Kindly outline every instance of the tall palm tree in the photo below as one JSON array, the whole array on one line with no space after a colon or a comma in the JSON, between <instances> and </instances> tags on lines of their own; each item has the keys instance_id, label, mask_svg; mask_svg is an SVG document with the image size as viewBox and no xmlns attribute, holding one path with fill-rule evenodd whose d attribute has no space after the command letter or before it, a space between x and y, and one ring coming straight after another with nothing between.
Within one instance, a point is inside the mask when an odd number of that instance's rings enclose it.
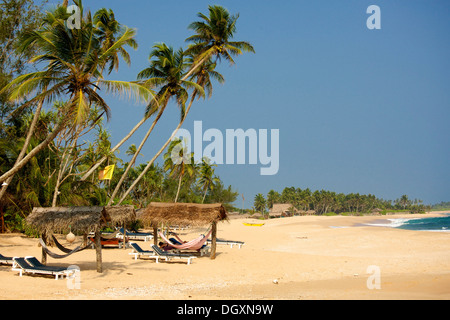
<instances>
[{"instance_id":1,"label":"tall palm tree","mask_svg":"<svg viewBox=\"0 0 450 320\"><path fill-rule=\"evenodd\" d=\"M109 107L103 98L96 92L97 84L111 91L122 93L127 92L135 94L140 100L149 100L153 94L151 90L135 82L104 80L101 71L102 67L109 61L119 48L127 44L135 35L135 30L126 28L122 36L111 46L107 49L102 48L100 39L95 35L95 29L90 12L83 17L80 29L67 29L65 22L67 15L65 8L60 6L53 11L47 13L42 26L39 30L27 32L21 40L21 49L35 45L40 53L30 61L39 65L46 65L44 70L23 75L18 77L2 90L8 92L10 100L21 100L35 91L36 95L23 106L35 103L49 102L59 97L68 99L61 111L61 120L45 140L32 150L11 169L0 177L0 181L4 181L16 173L33 157L48 145L65 126L72 126L84 121L89 113L90 106L95 103L108 118L109 116ZM81 0L74 1L83 13ZM40 108L35 113L35 117L39 117Z\"/></svg>"},{"instance_id":2,"label":"tall palm tree","mask_svg":"<svg viewBox=\"0 0 450 320\"><path fill-rule=\"evenodd\" d=\"M103 50L105 51L112 47L118 39L124 36L127 31L127 28L121 25L115 18L114 12L110 9L102 8L97 11L94 15L95 32L101 44ZM109 57L105 62L105 66L109 63L108 73L111 73L113 69L118 70L119 66L119 54L125 62L129 65L131 64L131 60L129 54L123 46L117 48ZM132 37L126 39L126 45L134 49L137 49L138 45L135 39Z\"/></svg>"},{"instance_id":3,"label":"tall palm tree","mask_svg":"<svg viewBox=\"0 0 450 320\"><path fill-rule=\"evenodd\" d=\"M215 183L219 182L220 180L214 175L215 171L214 167L218 167L217 166L216 164L211 164L209 159L208 159L204 157L200 166L200 175L199 182L202 187L204 193L202 201L202 203L204 203L208 189L213 189Z\"/></svg>"},{"instance_id":4,"label":"tall palm tree","mask_svg":"<svg viewBox=\"0 0 450 320\"><path fill-rule=\"evenodd\" d=\"M108 204L111 205L128 173L152 131L164 112L170 100L174 98L178 106L180 107L181 119L185 117L185 105L188 98L188 89L193 88L198 92L203 93L203 88L194 82L181 79L187 66L188 61L182 49L176 51L172 48L163 43L154 45L154 46L149 58L150 62L150 66L142 71L138 74L138 79L143 80L142 84L149 87L161 87L148 106L146 112L147 116L157 114L151 126L144 137L116 187Z\"/></svg>"},{"instance_id":5,"label":"tall palm tree","mask_svg":"<svg viewBox=\"0 0 450 320\"><path fill-rule=\"evenodd\" d=\"M260 193L256 195L254 199L254 208L258 211L264 216L265 215L265 211L267 204L266 200L262 194Z\"/></svg>"},{"instance_id":6,"label":"tall palm tree","mask_svg":"<svg viewBox=\"0 0 450 320\"><path fill-rule=\"evenodd\" d=\"M164 168L165 172L170 171L169 176L178 178L178 186L176 196L174 202L176 203L178 199L182 180L185 175L191 177L195 174L196 168L193 159L193 153L187 155L187 150L182 144L182 140L174 140L170 145L167 152L164 156Z\"/></svg>"},{"instance_id":7,"label":"tall palm tree","mask_svg":"<svg viewBox=\"0 0 450 320\"><path fill-rule=\"evenodd\" d=\"M198 13L198 17L203 21L197 21L190 24L188 28L194 31L194 35L185 40L191 44L186 52L196 56L195 62L185 77L190 77L194 70L206 61L214 57L218 60L224 58L232 64L235 63L233 57L243 54L243 52L255 52L254 48L249 42L243 41L232 41L236 31L236 24L240 14L230 15L229 10L217 5L209 6L209 17L202 13Z\"/></svg>"},{"instance_id":8,"label":"tall palm tree","mask_svg":"<svg viewBox=\"0 0 450 320\"><path fill-rule=\"evenodd\" d=\"M250 43L242 41L239 42L231 41L236 31L236 23L239 15L231 16L227 10L219 6L209 6L209 18L201 13L197 15L205 21L196 22L192 23L188 28L195 31L197 33L185 40L193 44L186 50L185 54L193 57L193 62L190 67L188 72L180 79L183 81L192 78L204 64L209 64L210 68L216 66L216 62L223 56L232 63L234 63L232 56L240 55L244 52L255 52L253 47ZM172 134L166 142L148 163L146 168L133 183L118 202L119 205L137 184L151 166L173 139L185 120L189 112L195 97L193 93L190 103L178 125ZM214 56L216 61L212 62ZM223 76L221 78L223 83Z\"/></svg>"}]
</instances>

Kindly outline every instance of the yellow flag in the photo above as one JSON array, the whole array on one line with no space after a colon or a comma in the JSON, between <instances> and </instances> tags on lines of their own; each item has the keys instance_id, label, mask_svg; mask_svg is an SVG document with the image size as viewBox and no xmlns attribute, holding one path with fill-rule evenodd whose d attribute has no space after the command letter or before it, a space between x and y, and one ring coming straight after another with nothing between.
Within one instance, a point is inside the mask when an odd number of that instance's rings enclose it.
<instances>
[{"instance_id":1,"label":"yellow flag","mask_svg":"<svg viewBox=\"0 0 450 320\"><path fill-rule=\"evenodd\" d=\"M106 167L105 167L103 171L102 169L99 173L99 180L111 180L112 178L113 173L115 166L116 165L111 165Z\"/></svg>"}]
</instances>

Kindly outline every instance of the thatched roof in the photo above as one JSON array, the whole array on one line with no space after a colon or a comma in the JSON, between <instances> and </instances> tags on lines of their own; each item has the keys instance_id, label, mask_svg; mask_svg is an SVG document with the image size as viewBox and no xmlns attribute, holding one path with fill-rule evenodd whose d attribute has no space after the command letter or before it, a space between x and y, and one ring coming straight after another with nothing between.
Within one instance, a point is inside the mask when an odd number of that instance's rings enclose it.
<instances>
[{"instance_id":1,"label":"thatched roof","mask_svg":"<svg viewBox=\"0 0 450 320\"><path fill-rule=\"evenodd\" d=\"M294 207L290 204L273 204L273 206L271 210L270 211L270 215L273 216L280 216L287 212L289 212L294 213L290 210ZM295 212L295 209L294 210Z\"/></svg>"},{"instance_id":2,"label":"thatched roof","mask_svg":"<svg viewBox=\"0 0 450 320\"><path fill-rule=\"evenodd\" d=\"M151 202L148 207L140 211L138 217L143 223L153 226L157 226L162 223L171 225L196 226L203 226L227 219L227 214L225 209L222 204L203 204L181 203L159 203Z\"/></svg>"},{"instance_id":3,"label":"thatched roof","mask_svg":"<svg viewBox=\"0 0 450 320\"><path fill-rule=\"evenodd\" d=\"M124 205L122 206L109 206L105 207L106 218L107 222L111 222L113 224L122 224L127 222L136 220L136 212L133 206L131 205Z\"/></svg>"},{"instance_id":4,"label":"thatched roof","mask_svg":"<svg viewBox=\"0 0 450 320\"><path fill-rule=\"evenodd\" d=\"M132 206L104 207L94 206L86 207L65 207L43 208L34 208L32 212L26 219L27 224L36 229L41 233L45 233L49 234L59 230L67 230L70 225L71 231L85 233L93 232L103 227L109 222L113 224L134 220L136 217L134 207Z\"/></svg>"}]
</instances>

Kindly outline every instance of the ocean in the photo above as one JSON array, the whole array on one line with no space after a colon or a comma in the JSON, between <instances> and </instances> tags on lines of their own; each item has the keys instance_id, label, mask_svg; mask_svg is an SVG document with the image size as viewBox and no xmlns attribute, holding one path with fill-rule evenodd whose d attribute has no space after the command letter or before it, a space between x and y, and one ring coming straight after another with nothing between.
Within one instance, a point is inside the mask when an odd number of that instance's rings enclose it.
<instances>
[{"instance_id":1,"label":"ocean","mask_svg":"<svg viewBox=\"0 0 450 320\"><path fill-rule=\"evenodd\" d=\"M366 225L385 227L389 227L408 230L430 231L439 232L450 232L450 213L449 213L442 217L424 218L411 218L413 219L404 218L381 220Z\"/></svg>"}]
</instances>

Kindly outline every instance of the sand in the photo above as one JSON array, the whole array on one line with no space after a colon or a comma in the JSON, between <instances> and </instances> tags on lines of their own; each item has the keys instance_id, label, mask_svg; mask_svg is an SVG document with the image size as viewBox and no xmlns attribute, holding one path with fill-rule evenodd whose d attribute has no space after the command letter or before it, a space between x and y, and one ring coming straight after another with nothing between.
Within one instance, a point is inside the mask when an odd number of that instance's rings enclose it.
<instances>
[{"instance_id":1,"label":"sand","mask_svg":"<svg viewBox=\"0 0 450 320\"><path fill-rule=\"evenodd\" d=\"M377 217L329 217L307 216L267 220L262 227L245 226L242 222L256 222L251 219L234 219L218 225L218 238L245 241L243 248L218 245L217 259L211 260L207 257L198 257L190 266L183 262L161 262L157 265L154 260L135 260L129 255L130 249L103 249L103 274L96 273L95 250L89 249L62 260L48 258L48 265L62 266L77 265L80 269L80 289L68 289L66 279L56 281L51 277L19 275L6 266L0 266L0 299L112 299L235 300L364 299L432 299L445 300L450 299L450 233L412 231L360 225L381 218ZM6 256L32 256L41 257L37 239L28 238L20 234L0 235L0 253ZM181 238L189 240L208 230L200 229L180 231ZM379 270L380 288L374 288L376 273L372 270ZM141 248L150 249L150 243L140 242ZM384 216L380 219L405 217L397 215L392 217ZM417 217L432 217L428 214ZM376 269L367 269L373 265Z\"/></svg>"}]
</instances>

